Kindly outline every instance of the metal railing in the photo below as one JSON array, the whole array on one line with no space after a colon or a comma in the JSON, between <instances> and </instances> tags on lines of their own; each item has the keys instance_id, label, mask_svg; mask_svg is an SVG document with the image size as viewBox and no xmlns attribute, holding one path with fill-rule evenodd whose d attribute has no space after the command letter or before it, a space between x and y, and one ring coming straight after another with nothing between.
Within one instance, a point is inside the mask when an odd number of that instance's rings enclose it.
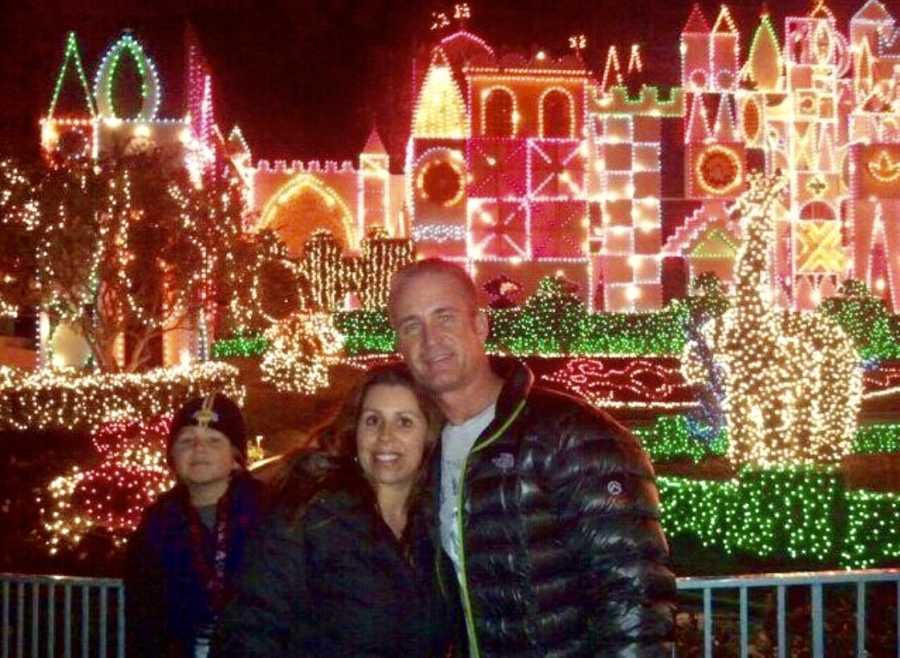
<instances>
[{"instance_id":1,"label":"metal railing","mask_svg":"<svg viewBox=\"0 0 900 658\"><path fill-rule=\"evenodd\" d=\"M682 613L693 610L702 617L696 627L702 633L703 657L710 658L725 651L726 640L735 640L738 646L727 647L729 654L747 658L751 655L751 631L772 631L766 637L770 648L778 658L786 658L800 653L817 658L826 658L826 587L834 600L837 614L846 616L854 599L855 635L852 648L829 645L828 656L865 658L869 656L893 656L900 658L900 569L838 571L753 575L713 578L682 578L678 580L679 606ZM875 594L879 594L878 605L887 605L876 614L883 631L872 639L868 623L868 599ZM725 638L716 638L716 623L737 628L737 638L725 633ZM894 608L892 620L884 618L892 600ZM719 598L720 613L715 613L714 594ZM789 617L796 631L789 636ZM751 594L758 600L752 603ZM793 649L798 644L802 649Z\"/></svg>"},{"instance_id":2,"label":"metal railing","mask_svg":"<svg viewBox=\"0 0 900 658\"><path fill-rule=\"evenodd\" d=\"M723 653L749 658L751 654L751 632L771 627L773 653L779 658L795 655L790 642L807 642L809 655L815 658L826 658L827 590L840 604L835 614L842 615L848 599L855 600L853 616L855 628L854 646L856 658L865 658L871 655L900 657L900 569L876 570L819 572L737 576L718 578L682 578L678 580L680 599L679 617L693 619L706 658L712 658ZM0 574L2 593L2 642L0 658L24 658L88 656L125 658L125 624L124 589L119 579ZM872 615L890 632L870 639L869 599L876 593L882 597L875 604L887 606ZM737 628L734 636L717 637L717 627L726 628ZM830 646L829 656L844 658L852 653L847 653ZM884 612L893 602L893 619L886 621ZM805 629L807 623L809 630L799 633L789 627L798 625ZM738 646L725 646L732 639Z\"/></svg>"},{"instance_id":3,"label":"metal railing","mask_svg":"<svg viewBox=\"0 0 900 658\"><path fill-rule=\"evenodd\" d=\"M0 652L2 658L74 657L125 658L125 620L124 589L120 579L0 574L2 634Z\"/></svg>"}]
</instances>

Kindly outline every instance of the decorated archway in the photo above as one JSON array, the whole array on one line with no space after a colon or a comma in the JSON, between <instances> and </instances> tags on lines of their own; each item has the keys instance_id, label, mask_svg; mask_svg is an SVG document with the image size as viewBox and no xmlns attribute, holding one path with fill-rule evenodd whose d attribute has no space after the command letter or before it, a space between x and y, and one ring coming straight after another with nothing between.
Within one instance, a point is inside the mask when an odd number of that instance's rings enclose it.
<instances>
[{"instance_id":1,"label":"decorated archway","mask_svg":"<svg viewBox=\"0 0 900 658\"><path fill-rule=\"evenodd\" d=\"M261 229L268 228L275 231L287 247L292 256L301 256L305 242L316 229L327 229L344 247L357 248L358 238L354 230L353 213L339 193L314 175L302 173L289 180L268 201L263 208L258 226Z\"/></svg>"}]
</instances>

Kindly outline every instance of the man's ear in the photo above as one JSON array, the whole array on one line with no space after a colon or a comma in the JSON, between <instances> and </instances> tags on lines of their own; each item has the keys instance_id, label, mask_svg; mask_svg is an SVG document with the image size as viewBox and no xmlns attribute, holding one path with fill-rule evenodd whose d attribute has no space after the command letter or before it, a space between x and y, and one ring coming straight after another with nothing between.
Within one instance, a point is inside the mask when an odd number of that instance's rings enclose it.
<instances>
[{"instance_id":1,"label":"man's ear","mask_svg":"<svg viewBox=\"0 0 900 658\"><path fill-rule=\"evenodd\" d=\"M483 345L486 342L490 329L490 325L488 317L485 311L479 308L476 312L475 317L475 326L476 332L480 339Z\"/></svg>"}]
</instances>

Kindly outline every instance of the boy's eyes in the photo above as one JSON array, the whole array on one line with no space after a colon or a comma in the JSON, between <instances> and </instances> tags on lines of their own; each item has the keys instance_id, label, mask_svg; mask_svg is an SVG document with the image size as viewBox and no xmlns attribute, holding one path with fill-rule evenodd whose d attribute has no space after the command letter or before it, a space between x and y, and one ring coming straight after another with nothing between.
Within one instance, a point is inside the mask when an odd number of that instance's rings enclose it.
<instances>
[{"instance_id":1,"label":"boy's eyes","mask_svg":"<svg viewBox=\"0 0 900 658\"><path fill-rule=\"evenodd\" d=\"M227 439L221 436L212 436L204 438L194 437L185 437L177 439L174 444L176 448L180 448L182 449L194 446L202 442L208 445L213 445L215 446L223 444Z\"/></svg>"}]
</instances>

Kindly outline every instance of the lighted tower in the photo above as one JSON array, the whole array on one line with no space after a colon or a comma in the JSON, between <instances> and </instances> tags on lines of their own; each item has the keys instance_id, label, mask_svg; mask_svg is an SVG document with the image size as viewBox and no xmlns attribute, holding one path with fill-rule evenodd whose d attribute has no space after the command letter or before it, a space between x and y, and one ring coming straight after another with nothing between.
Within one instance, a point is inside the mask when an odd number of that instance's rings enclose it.
<instances>
[{"instance_id":1,"label":"lighted tower","mask_svg":"<svg viewBox=\"0 0 900 658\"><path fill-rule=\"evenodd\" d=\"M406 156L407 211L415 222L412 236L418 244L420 253L464 261L466 252L465 141L469 134L469 113L457 77L443 48L439 45L433 51L426 75L417 91L417 98L413 114L413 123Z\"/></svg>"},{"instance_id":2,"label":"lighted tower","mask_svg":"<svg viewBox=\"0 0 900 658\"><path fill-rule=\"evenodd\" d=\"M782 109L775 128L781 139L770 147L780 151L776 164L783 163L789 179L789 255L780 263L782 280L792 287L789 297L796 308L809 309L834 292L846 274L849 263L842 244L840 198L843 193L838 158L840 131L839 106L841 79L848 70L850 62L846 39L837 31L835 18L822 1L806 17L787 17L785 35L786 91L791 102Z\"/></svg>"},{"instance_id":3,"label":"lighted tower","mask_svg":"<svg viewBox=\"0 0 900 658\"><path fill-rule=\"evenodd\" d=\"M855 103L849 117L852 145L849 150L847 169L849 188L848 218L852 237L853 277L865 282L871 291L884 298L896 312L900 307L900 121L900 31L894 18L880 1L869 0L851 20L850 31L853 54Z\"/></svg>"},{"instance_id":4,"label":"lighted tower","mask_svg":"<svg viewBox=\"0 0 900 658\"><path fill-rule=\"evenodd\" d=\"M667 243L665 252L673 256L680 250L685 258L692 279L706 272L713 272L727 282L731 279L737 237L735 227L728 220L727 206L745 190L747 178L747 149L740 133L738 111L739 47L739 33L727 8L721 8L712 29L704 29L707 23L695 5L682 38L682 56L687 68L692 52L708 54L708 79L705 85L697 85L701 73L686 74L684 125L684 198L700 202L699 206ZM695 57L699 66L699 53Z\"/></svg>"},{"instance_id":5,"label":"lighted tower","mask_svg":"<svg viewBox=\"0 0 900 658\"><path fill-rule=\"evenodd\" d=\"M695 4L681 35L680 45L681 57L681 74L682 86L686 91L697 92L709 89L712 84L710 62L711 45L710 40L710 28L700 8L699 4Z\"/></svg>"},{"instance_id":6,"label":"lighted tower","mask_svg":"<svg viewBox=\"0 0 900 658\"><path fill-rule=\"evenodd\" d=\"M405 230L398 230L402 227L388 226L390 216L389 199L389 186L390 178L388 154L374 126L359 157L359 180L357 208L357 217L359 224L359 235L366 235L371 229L379 227L387 231L390 235L399 236L405 234Z\"/></svg>"}]
</instances>

